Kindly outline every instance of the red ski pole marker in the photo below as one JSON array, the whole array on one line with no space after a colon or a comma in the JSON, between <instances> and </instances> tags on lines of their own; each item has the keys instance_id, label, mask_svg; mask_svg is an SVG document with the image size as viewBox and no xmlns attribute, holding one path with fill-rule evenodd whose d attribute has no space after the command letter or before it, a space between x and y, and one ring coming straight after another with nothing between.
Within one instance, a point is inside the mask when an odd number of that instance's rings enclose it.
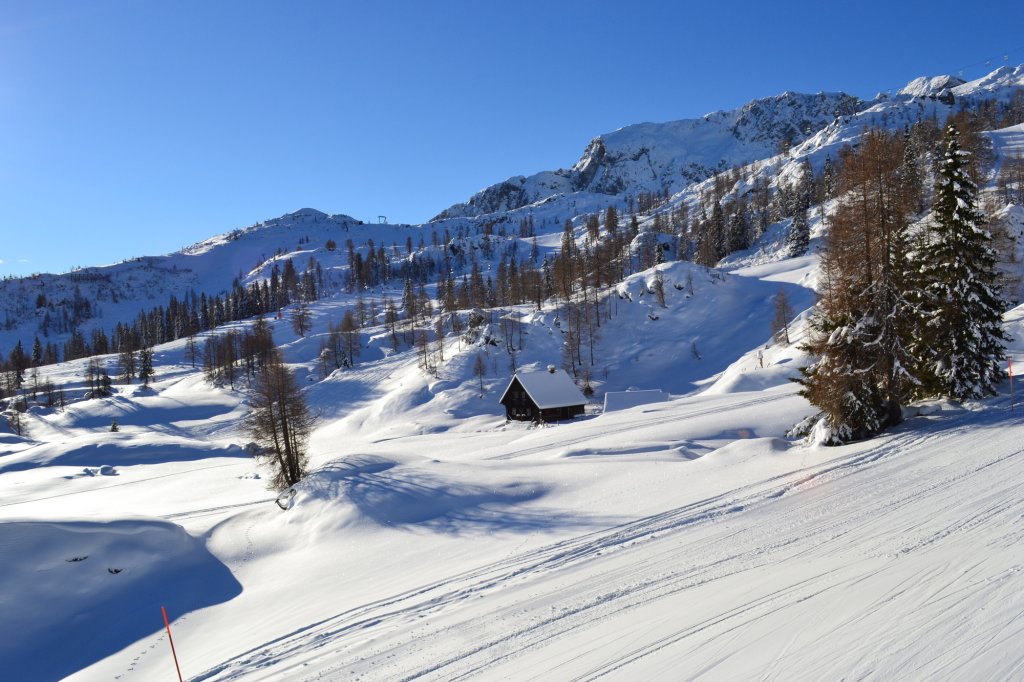
<instances>
[{"instance_id":1,"label":"red ski pole marker","mask_svg":"<svg viewBox=\"0 0 1024 682\"><path fill-rule=\"evenodd\" d=\"M161 605L161 610L163 615L170 645L179 681L182 682L182 677L171 634L168 617L165 608Z\"/></svg>"}]
</instances>

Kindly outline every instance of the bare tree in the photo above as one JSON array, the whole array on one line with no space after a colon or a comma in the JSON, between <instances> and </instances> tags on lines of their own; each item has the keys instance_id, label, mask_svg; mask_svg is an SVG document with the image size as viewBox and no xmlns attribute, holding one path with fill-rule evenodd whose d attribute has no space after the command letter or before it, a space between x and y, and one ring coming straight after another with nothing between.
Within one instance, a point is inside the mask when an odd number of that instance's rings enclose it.
<instances>
[{"instance_id":1,"label":"bare tree","mask_svg":"<svg viewBox=\"0 0 1024 682\"><path fill-rule=\"evenodd\" d=\"M304 337L306 332L310 330L312 326L312 316L308 307L304 302L297 305L292 314L292 323L293 329L300 337Z\"/></svg>"},{"instance_id":2,"label":"bare tree","mask_svg":"<svg viewBox=\"0 0 1024 682\"><path fill-rule=\"evenodd\" d=\"M788 327L789 321L793 317L794 313L784 289L780 288L775 297L775 313L771 325L772 336L775 342L790 345L790 339Z\"/></svg>"},{"instance_id":3,"label":"bare tree","mask_svg":"<svg viewBox=\"0 0 1024 682\"><path fill-rule=\"evenodd\" d=\"M344 350L349 366L354 366L355 361L355 357L359 356L361 348L359 329L356 319L351 310L346 310L338 330L343 338Z\"/></svg>"},{"instance_id":4,"label":"bare tree","mask_svg":"<svg viewBox=\"0 0 1024 682\"><path fill-rule=\"evenodd\" d=\"M473 371L479 382L480 392L480 397L483 398L484 387L483 383L483 379L486 373L486 362L482 353L478 353L474 361Z\"/></svg>"},{"instance_id":5,"label":"bare tree","mask_svg":"<svg viewBox=\"0 0 1024 682\"><path fill-rule=\"evenodd\" d=\"M659 270L656 269L652 286L658 305L663 308L667 307L666 300L663 273Z\"/></svg>"},{"instance_id":6,"label":"bare tree","mask_svg":"<svg viewBox=\"0 0 1024 682\"><path fill-rule=\"evenodd\" d=\"M276 489L283 490L299 482L305 474L308 458L306 451L308 440L315 418L310 412L293 374L282 362L279 354L275 351L257 376L251 401L252 410L246 417L245 424L254 441L262 448L263 454L270 458L275 466L273 484Z\"/></svg>"},{"instance_id":7,"label":"bare tree","mask_svg":"<svg viewBox=\"0 0 1024 682\"><path fill-rule=\"evenodd\" d=\"M194 334L190 334L187 339L186 346L186 355L189 359L193 368L196 368L196 361L199 356L199 349Z\"/></svg>"}]
</instances>

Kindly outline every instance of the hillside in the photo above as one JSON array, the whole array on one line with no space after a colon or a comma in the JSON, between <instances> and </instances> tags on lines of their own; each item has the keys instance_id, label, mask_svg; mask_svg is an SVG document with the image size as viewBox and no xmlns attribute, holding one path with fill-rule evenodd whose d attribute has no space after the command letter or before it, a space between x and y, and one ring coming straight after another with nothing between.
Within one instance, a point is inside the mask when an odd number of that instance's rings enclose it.
<instances>
[{"instance_id":1,"label":"hillside","mask_svg":"<svg viewBox=\"0 0 1024 682\"><path fill-rule=\"evenodd\" d=\"M576 165L495 185L422 225L371 224L306 208L160 256L0 282L0 352L41 335L50 343L134 323L123 336L152 346L155 375L149 385L119 374L124 358L115 351L43 365L0 405L0 667L16 680L151 680L175 675L160 607L167 608L183 676L189 680L786 678L1016 679L1024 675L1024 566L1021 559L1024 469L1019 387L1006 380L985 400L911 402L902 424L871 440L828 448L793 435L793 426L817 412L792 381L813 359L803 350L823 271L819 260L838 201L821 190L808 208L809 249L793 258L788 241L797 218L781 199L875 125L898 131L990 100L1007 109L1024 100L1024 66L1000 69L981 79L921 78L867 103L842 94L785 94L691 121L634 125L595 138ZM237 373L216 380L217 344L252 329L258 317L270 324L273 342L315 417L306 478L282 491L269 488L274 462L258 453L245 420L257 397L241 356L227 358ZM584 415L556 424L507 421L499 400L515 370L562 366L591 396ZM993 153L982 191L1013 242L1001 258L1008 284L1020 283L1024 209L999 189L998 174L1024 147L1024 122L981 130ZM750 241L707 266L692 259L689 229L709 207L755 205L758 191L767 198ZM605 392L660 388L670 400L602 413ZM315 295L297 286L286 303L282 283L257 316L246 308L289 268L315 282ZM1004 316L1010 358L1024 359L1024 305ZM329 352L347 315L358 354L348 362ZM772 325L782 298L790 342L773 337ZM98 367L114 379L109 396L90 386ZM61 390L55 402L36 384Z\"/></svg>"}]
</instances>

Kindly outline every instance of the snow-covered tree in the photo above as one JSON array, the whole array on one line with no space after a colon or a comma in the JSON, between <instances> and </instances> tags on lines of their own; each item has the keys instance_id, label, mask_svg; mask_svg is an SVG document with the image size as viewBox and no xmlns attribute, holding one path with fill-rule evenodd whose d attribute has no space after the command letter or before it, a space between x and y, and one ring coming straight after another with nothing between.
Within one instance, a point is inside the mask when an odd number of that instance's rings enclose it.
<instances>
[{"instance_id":1,"label":"snow-covered tree","mask_svg":"<svg viewBox=\"0 0 1024 682\"><path fill-rule=\"evenodd\" d=\"M944 395L957 400L971 399L994 394L996 386L1002 378L1001 363L1004 354L1006 338L1000 323L1006 306L1001 297L991 235L985 228L985 220L977 205L977 188L968 173L968 153L962 150L957 129L950 123L945 132L945 153L936 178L934 216L928 227L925 247L921 252L920 274L922 291L922 313L926 322L926 334L916 346L924 372L922 393Z\"/></svg>"},{"instance_id":2,"label":"snow-covered tree","mask_svg":"<svg viewBox=\"0 0 1024 682\"><path fill-rule=\"evenodd\" d=\"M822 260L822 288L818 311L810 322L811 335L805 348L820 359L802 372L803 396L823 410L824 441L835 443L866 437L901 420L901 405L917 381L909 370L914 364L908 341L919 336L911 301L906 242L907 210L897 189L903 147L898 137L881 131L870 131L865 137L860 149L846 159L839 179L842 198L834 216Z\"/></svg>"},{"instance_id":3,"label":"snow-covered tree","mask_svg":"<svg viewBox=\"0 0 1024 682\"><path fill-rule=\"evenodd\" d=\"M801 206L797 206L792 220L792 224L787 241L787 246L788 252L791 257L797 257L806 254L809 247L809 227L807 209Z\"/></svg>"},{"instance_id":4,"label":"snow-covered tree","mask_svg":"<svg viewBox=\"0 0 1024 682\"><path fill-rule=\"evenodd\" d=\"M153 365L153 349L147 346L140 349L138 353L139 361L139 366L138 375L144 386L148 386L150 379L155 376L155 371Z\"/></svg>"},{"instance_id":5,"label":"snow-covered tree","mask_svg":"<svg viewBox=\"0 0 1024 682\"><path fill-rule=\"evenodd\" d=\"M834 198L836 187L836 175L834 165L830 156L826 156L823 168L822 177L822 192L824 201L828 201Z\"/></svg>"}]
</instances>

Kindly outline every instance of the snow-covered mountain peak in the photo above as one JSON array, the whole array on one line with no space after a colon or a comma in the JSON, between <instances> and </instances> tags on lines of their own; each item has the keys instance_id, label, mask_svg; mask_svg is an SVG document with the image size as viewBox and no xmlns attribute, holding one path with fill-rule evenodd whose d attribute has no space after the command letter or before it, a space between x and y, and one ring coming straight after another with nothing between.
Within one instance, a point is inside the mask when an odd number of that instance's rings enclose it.
<instances>
[{"instance_id":1,"label":"snow-covered mountain peak","mask_svg":"<svg viewBox=\"0 0 1024 682\"><path fill-rule=\"evenodd\" d=\"M954 95L963 96L975 94L990 93L1000 89L1024 87L1024 64L1014 66L1003 66L978 79L964 83L953 89Z\"/></svg>"},{"instance_id":2,"label":"snow-covered mountain peak","mask_svg":"<svg viewBox=\"0 0 1024 682\"><path fill-rule=\"evenodd\" d=\"M592 139L577 162L571 168L514 177L484 189L464 203L454 205L439 214L434 220L478 216L516 209L561 195L564 202L575 203L573 194L584 193L612 196L635 192L676 193L691 183L703 180L723 169L773 155L782 146L800 142L839 116L854 114L861 106L860 99L843 93L806 94L786 92L780 95L754 100L734 110L712 112L700 118L657 123L646 122L627 126Z\"/></svg>"},{"instance_id":3,"label":"snow-covered mountain peak","mask_svg":"<svg viewBox=\"0 0 1024 682\"><path fill-rule=\"evenodd\" d=\"M912 97L925 97L934 95L938 95L947 90L964 84L965 80L949 75L940 75L942 76L930 77L922 76L911 81L903 88L899 90L897 94Z\"/></svg>"},{"instance_id":4,"label":"snow-covered mountain peak","mask_svg":"<svg viewBox=\"0 0 1024 682\"><path fill-rule=\"evenodd\" d=\"M957 97L988 94L997 90L1024 86L1024 65L1012 66L1007 65L1000 67L977 79L970 81L952 75L924 76L913 79L903 88L897 92L897 96L912 97L936 97L948 92Z\"/></svg>"},{"instance_id":5,"label":"snow-covered mountain peak","mask_svg":"<svg viewBox=\"0 0 1024 682\"><path fill-rule=\"evenodd\" d=\"M246 228L237 229L207 239L192 245L182 250L184 255L196 255L204 253L228 242L237 240L244 235L285 230L300 226L305 227L321 226L326 228L335 227L346 229L363 224L363 222L345 214L330 215L324 212L310 208L304 208L285 214L279 217L260 222Z\"/></svg>"}]
</instances>

